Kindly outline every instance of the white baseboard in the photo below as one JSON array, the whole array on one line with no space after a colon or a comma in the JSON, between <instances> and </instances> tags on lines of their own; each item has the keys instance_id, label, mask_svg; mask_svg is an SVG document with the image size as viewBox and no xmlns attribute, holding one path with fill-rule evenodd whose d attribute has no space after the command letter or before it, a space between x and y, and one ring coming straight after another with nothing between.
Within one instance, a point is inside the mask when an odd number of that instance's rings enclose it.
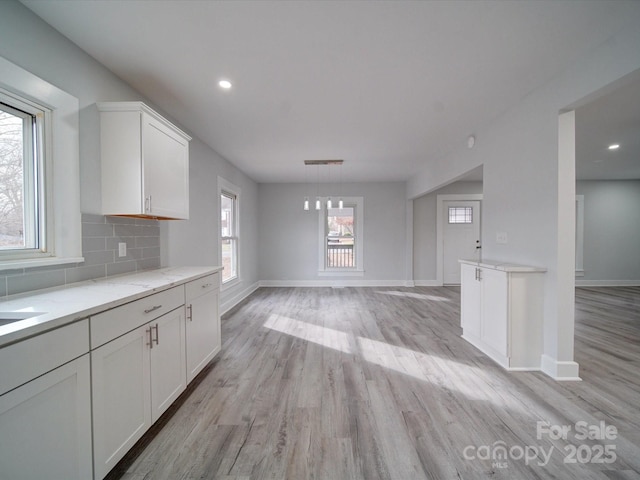
<instances>
[{"instance_id":1,"label":"white baseboard","mask_svg":"<svg viewBox=\"0 0 640 480\"><path fill-rule=\"evenodd\" d=\"M541 370L546 374L556 380L561 381L581 381L579 374L579 363L572 361L559 361L543 353L541 360Z\"/></svg>"},{"instance_id":2,"label":"white baseboard","mask_svg":"<svg viewBox=\"0 0 640 480\"><path fill-rule=\"evenodd\" d=\"M439 284L437 280L414 280L415 286L432 287L442 286L443 285Z\"/></svg>"},{"instance_id":3,"label":"white baseboard","mask_svg":"<svg viewBox=\"0 0 640 480\"><path fill-rule=\"evenodd\" d=\"M260 287L410 287L413 282L405 280L374 280L352 279L324 279L322 280L264 280L259 282Z\"/></svg>"},{"instance_id":4,"label":"white baseboard","mask_svg":"<svg viewBox=\"0 0 640 480\"><path fill-rule=\"evenodd\" d=\"M582 286L587 287L608 287L631 286L640 286L640 280L582 280L576 279L575 284L578 287Z\"/></svg>"},{"instance_id":5,"label":"white baseboard","mask_svg":"<svg viewBox=\"0 0 640 480\"><path fill-rule=\"evenodd\" d=\"M221 295L220 310L220 315L225 314L254 292L260 287L260 282L256 282L245 289L233 294L229 293L228 295Z\"/></svg>"}]
</instances>

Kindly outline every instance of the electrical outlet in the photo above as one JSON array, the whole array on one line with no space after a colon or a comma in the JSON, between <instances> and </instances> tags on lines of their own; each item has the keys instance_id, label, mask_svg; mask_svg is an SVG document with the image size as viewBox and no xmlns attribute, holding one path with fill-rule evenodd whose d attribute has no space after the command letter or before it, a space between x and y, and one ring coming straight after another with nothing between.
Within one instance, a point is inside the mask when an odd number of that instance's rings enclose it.
<instances>
[{"instance_id":1,"label":"electrical outlet","mask_svg":"<svg viewBox=\"0 0 640 480\"><path fill-rule=\"evenodd\" d=\"M118 245L118 253L119 257L125 257L127 253L127 244L124 242L119 242Z\"/></svg>"},{"instance_id":2,"label":"electrical outlet","mask_svg":"<svg viewBox=\"0 0 640 480\"><path fill-rule=\"evenodd\" d=\"M497 232L496 235L496 242L499 244L507 244L508 242L508 237L506 232Z\"/></svg>"}]
</instances>

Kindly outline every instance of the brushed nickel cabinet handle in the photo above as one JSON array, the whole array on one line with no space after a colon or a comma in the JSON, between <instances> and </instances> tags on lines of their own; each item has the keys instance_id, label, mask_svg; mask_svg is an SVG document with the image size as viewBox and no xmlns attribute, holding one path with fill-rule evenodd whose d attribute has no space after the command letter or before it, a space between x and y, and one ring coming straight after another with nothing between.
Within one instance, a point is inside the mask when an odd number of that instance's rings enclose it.
<instances>
[{"instance_id":1,"label":"brushed nickel cabinet handle","mask_svg":"<svg viewBox=\"0 0 640 480\"><path fill-rule=\"evenodd\" d=\"M189 321L192 321L192 304L189 304L187 307L187 317Z\"/></svg>"},{"instance_id":2,"label":"brushed nickel cabinet handle","mask_svg":"<svg viewBox=\"0 0 640 480\"><path fill-rule=\"evenodd\" d=\"M155 327L151 327L154 328L155 328L156 334L156 336L155 341L157 346L159 343L159 334L158 323L156 323Z\"/></svg>"},{"instance_id":3,"label":"brushed nickel cabinet handle","mask_svg":"<svg viewBox=\"0 0 640 480\"><path fill-rule=\"evenodd\" d=\"M212 286L212 283L209 283L202 285L203 290L204 288L208 288Z\"/></svg>"},{"instance_id":4,"label":"brushed nickel cabinet handle","mask_svg":"<svg viewBox=\"0 0 640 480\"><path fill-rule=\"evenodd\" d=\"M152 350L153 346L152 329L152 327L151 327L147 330L144 332L149 334L149 341L147 344Z\"/></svg>"},{"instance_id":5,"label":"brushed nickel cabinet handle","mask_svg":"<svg viewBox=\"0 0 640 480\"><path fill-rule=\"evenodd\" d=\"M144 312L146 314L150 313L160 308L162 308L162 306L161 304L152 307L148 309L145 309Z\"/></svg>"}]
</instances>

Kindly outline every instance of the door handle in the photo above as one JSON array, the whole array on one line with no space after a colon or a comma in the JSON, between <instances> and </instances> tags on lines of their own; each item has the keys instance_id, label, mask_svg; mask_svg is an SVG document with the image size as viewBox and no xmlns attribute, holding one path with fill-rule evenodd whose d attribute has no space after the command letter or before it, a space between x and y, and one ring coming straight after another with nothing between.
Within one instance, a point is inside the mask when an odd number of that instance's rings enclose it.
<instances>
[{"instance_id":1,"label":"door handle","mask_svg":"<svg viewBox=\"0 0 640 480\"><path fill-rule=\"evenodd\" d=\"M156 336L155 341L157 346L159 343L159 334L158 323L156 323L155 327L151 327L154 328L155 328L156 334Z\"/></svg>"},{"instance_id":2,"label":"door handle","mask_svg":"<svg viewBox=\"0 0 640 480\"><path fill-rule=\"evenodd\" d=\"M149 327L149 329L144 332L149 334L149 341L146 345L150 347L151 350L153 347L153 343L152 328L154 327Z\"/></svg>"}]
</instances>

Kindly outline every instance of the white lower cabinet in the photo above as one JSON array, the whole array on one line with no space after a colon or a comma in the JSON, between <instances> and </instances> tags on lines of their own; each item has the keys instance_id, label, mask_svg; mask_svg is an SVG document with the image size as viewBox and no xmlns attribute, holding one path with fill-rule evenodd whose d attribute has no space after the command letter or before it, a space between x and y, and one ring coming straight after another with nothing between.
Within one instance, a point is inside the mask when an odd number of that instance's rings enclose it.
<instances>
[{"instance_id":1,"label":"white lower cabinet","mask_svg":"<svg viewBox=\"0 0 640 480\"><path fill-rule=\"evenodd\" d=\"M543 278L544 269L496 262L484 262L480 263L461 260L461 325L463 329L463 338L482 351L505 368L513 370L539 370L541 366L543 306L544 301Z\"/></svg>"},{"instance_id":2,"label":"white lower cabinet","mask_svg":"<svg viewBox=\"0 0 640 480\"><path fill-rule=\"evenodd\" d=\"M92 478L91 445L90 355L86 354L0 396L0 478L15 480L47 479L52 480L84 480Z\"/></svg>"},{"instance_id":3,"label":"white lower cabinet","mask_svg":"<svg viewBox=\"0 0 640 480\"><path fill-rule=\"evenodd\" d=\"M151 323L152 346L149 350L150 356L151 378L151 417L152 423L156 421L186 388L185 325L184 306L164 315Z\"/></svg>"},{"instance_id":4,"label":"white lower cabinet","mask_svg":"<svg viewBox=\"0 0 640 480\"><path fill-rule=\"evenodd\" d=\"M185 284L185 294L187 311L186 332L187 379L188 383L210 362L221 349L221 341L220 320L218 307L219 285L219 274L217 273L198 280Z\"/></svg>"},{"instance_id":5,"label":"white lower cabinet","mask_svg":"<svg viewBox=\"0 0 640 480\"><path fill-rule=\"evenodd\" d=\"M480 337L481 321L481 307L482 305L481 284L478 280L478 275L479 269L473 266L463 264L461 268L461 325L465 336Z\"/></svg>"},{"instance_id":6,"label":"white lower cabinet","mask_svg":"<svg viewBox=\"0 0 640 480\"><path fill-rule=\"evenodd\" d=\"M106 344L91 352L93 415L93 442L95 479L102 479L117 463L151 425L150 381L151 383L149 348L147 344L149 336L148 331L149 327L145 325Z\"/></svg>"},{"instance_id":7,"label":"white lower cabinet","mask_svg":"<svg viewBox=\"0 0 640 480\"><path fill-rule=\"evenodd\" d=\"M117 463L146 431L186 388L185 342L184 333L184 307L182 306L142 326L99 347L91 352L92 368L94 466L96 479L102 479Z\"/></svg>"},{"instance_id":8,"label":"white lower cabinet","mask_svg":"<svg viewBox=\"0 0 640 480\"><path fill-rule=\"evenodd\" d=\"M0 347L0 480L102 480L184 391L188 383L220 350L219 273L215 272L192 281L179 283L112 308L107 308L84 318ZM185 299L188 299L189 321L186 320Z\"/></svg>"},{"instance_id":9,"label":"white lower cabinet","mask_svg":"<svg viewBox=\"0 0 640 480\"><path fill-rule=\"evenodd\" d=\"M508 357L508 346L509 348L508 336L510 328L510 319L508 315L509 300L508 281L509 274L501 271L486 268L481 270L481 276L480 280L482 293L481 310L481 319L480 338L482 342L491 348L501 356Z\"/></svg>"}]
</instances>

